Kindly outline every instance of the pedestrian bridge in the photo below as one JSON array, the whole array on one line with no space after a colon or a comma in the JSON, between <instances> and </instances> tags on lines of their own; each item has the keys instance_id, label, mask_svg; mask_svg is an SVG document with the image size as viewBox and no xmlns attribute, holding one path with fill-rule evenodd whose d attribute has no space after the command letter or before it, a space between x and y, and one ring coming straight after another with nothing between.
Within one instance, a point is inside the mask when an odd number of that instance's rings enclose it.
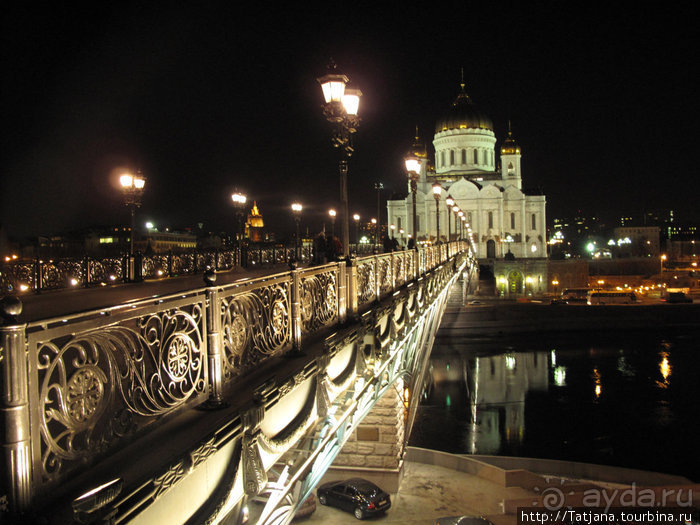
<instances>
[{"instance_id":1,"label":"pedestrian bridge","mask_svg":"<svg viewBox=\"0 0 700 525\"><path fill-rule=\"evenodd\" d=\"M3 298L4 325L0 329L0 365L2 393L3 479L0 488L0 518L3 522L84 523L243 523L288 523L368 414L381 399L394 399L397 434L389 439L369 436L365 439L385 442L385 471L400 465L418 402L418 396L428 356L452 285L461 278L466 293L476 277L477 266L472 247L463 241L449 244L360 258L217 285L215 272L207 272L202 288L127 302L100 309L23 323L19 299Z\"/></svg>"}]
</instances>

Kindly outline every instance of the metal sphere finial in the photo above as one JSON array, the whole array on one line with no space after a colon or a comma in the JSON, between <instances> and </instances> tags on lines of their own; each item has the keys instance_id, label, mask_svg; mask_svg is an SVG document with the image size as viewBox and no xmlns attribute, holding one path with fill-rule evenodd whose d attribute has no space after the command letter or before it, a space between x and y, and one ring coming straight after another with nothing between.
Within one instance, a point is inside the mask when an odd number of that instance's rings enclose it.
<instances>
[{"instance_id":1,"label":"metal sphere finial","mask_svg":"<svg viewBox=\"0 0 700 525\"><path fill-rule=\"evenodd\" d=\"M13 323L17 323L17 317L22 313L23 307L22 301L16 296L12 295L2 297L0 301L0 316L8 322Z\"/></svg>"}]
</instances>

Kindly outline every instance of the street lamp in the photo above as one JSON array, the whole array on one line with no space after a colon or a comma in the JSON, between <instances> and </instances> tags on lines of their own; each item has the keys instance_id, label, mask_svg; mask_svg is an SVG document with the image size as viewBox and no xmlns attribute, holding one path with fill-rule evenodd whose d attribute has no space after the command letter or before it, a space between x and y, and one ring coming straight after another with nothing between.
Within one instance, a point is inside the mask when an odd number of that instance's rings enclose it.
<instances>
[{"instance_id":1,"label":"street lamp","mask_svg":"<svg viewBox=\"0 0 700 525\"><path fill-rule=\"evenodd\" d=\"M464 226L466 222L466 218L463 211L459 209L455 206L457 215L461 221L460 226L461 224L460 233L460 237L464 238Z\"/></svg>"},{"instance_id":2,"label":"street lamp","mask_svg":"<svg viewBox=\"0 0 700 525\"><path fill-rule=\"evenodd\" d=\"M380 202L381 198L381 191L384 187L382 182L376 182L374 186L377 191L377 211L376 222L374 222L375 226L375 247L379 242L379 232L381 221L381 206Z\"/></svg>"},{"instance_id":3,"label":"street lamp","mask_svg":"<svg viewBox=\"0 0 700 525\"><path fill-rule=\"evenodd\" d=\"M135 214L135 209L141 205L141 199L144 191L145 183L145 179L139 170L135 175L128 173L121 175L119 179L123 194L126 207L130 207L131 218L130 255L134 255Z\"/></svg>"},{"instance_id":4,"label":"street lamp","mask_svg":"<svg viewBox=\"0 0 700 525\"><path fill-rule=\"evenodd\" d=\"M343 223L342 232L343 255L347 257L349 253L349 229L347 183L348 161L354 151L352 136L357 130L359 123L358 111L360 98L362 94L360 90L345 88L350 78L338 72L336 64L332 62L329 66L327 74L317 79L321 86L325 102L323 109L324 115L333 126L332 144L341 153L339 162L341 211Z\"/></svg>"},{"instance_id":5,"label":"street lamp","mask_svg":"<svg viewBox=\"0 0 700 525\"><path fill-rule=\"evenodd\" d=\"M439 217L439 204L441 196L442 188L443 187L437 182L432 185L433 195L435 199L436 217L436 244L440 243Z\"/></svg>"},{"instance_id":6,"label":"street lamp","mask_svg":"<svg viewBox=\"0 0 700 525\"><path fill-rule=\"evenodd\" d=\"M300 220L302 209L302 205L299 203L293 203L291 206L296 225L295 253L295 257L296 261L300 261L300 255L299 251L300 247L299 239L300 233Z\"/></svg>"},{"instance_id":7,"label":"street lamp","mask_svg":"<svg viewBox=\"0 0 700 525\"><path fill-rule=\"evenodd\" d=\"M247 199L246 195L239 192L234 192L231 196L233 204L236 214L238 224L237 233L237 238L239 246L241 241L243 237L242 225L243 213L244 209Z\"/></svg>"},{"instance_id":8,"label":"street lamp","mask_svg":"<svg viewBox=\"0 0 700 525\"><path fill-rule=\"evenodd\" d=\"M335 225L335 219L337 214L335 209L330 209L329 211L329 215L331 218L331 240L335 235L334 231Z\"/></svg>"},{"instance_id":9,"label":"street lamp","mask_svg":"<svg viewBox=\"0 0 700 525\"><path fill-rule=\"evenodd\" d=\"M455 216L455 232L457 235L457 229L460 209L457 205L452 206L452 210ZM463 231L462 230L460 226L460 232L457 237L461 240Z\"/></svg>"},{"instance_id":10,"label":"street lamp","mask_svg":"<svg viewBox=\"0 0 700 525\"><path fill-rule=\"evenodd\" d=\"M412 195L412 208L413 214L412 221L414 245L417 249L417 222L416 207L417 183L419 179L421 167L421 159L415 155L409 154L405 159L405 167L410 183L410 187Z\"/></svg>"},{"instance_id":11,"label":"street lamp","mask_svg":"<svg viewBox=\"0 0 700 525\"><path fill-rule=\"evenodd\" d=\"M356 247L356 251L357 251L358 245L358 224L360 219L360 215L356 213L353 215L353 219L355 222L355 234L354 238Z\"/></svg>"},{"instance_id":12,"label":"street lamp","mask_svg":"<svg viewBox=\"0 0 700 525\"><path fill-rule=\"evenodd\" d=\"M454 200L449 194L446 198L447 211L448 239L448 244L451 240L451 221L452 209L455 204Z\"/></svg>"},{"instance_id":13,"label":"street lamp","mask_svg":"<svg viewBox=\"0 0 700 525\"><path fill-rule=\"evenodd\" d=\"M370 222L374 227L375 232L374 235L374 243L375 249L378 242L378 221L376 218L372 218Z\"/></svg>"}]
</instances>

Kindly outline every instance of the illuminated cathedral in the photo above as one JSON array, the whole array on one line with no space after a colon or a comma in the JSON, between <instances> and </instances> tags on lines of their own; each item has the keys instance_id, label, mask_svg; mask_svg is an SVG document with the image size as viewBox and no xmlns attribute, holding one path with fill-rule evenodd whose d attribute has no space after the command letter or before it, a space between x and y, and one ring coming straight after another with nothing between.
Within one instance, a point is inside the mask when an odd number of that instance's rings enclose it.
<instances>
[{"instance_id":1,"label":"illuminated cathedral","mask_svg":"<svg viewBox=\"0 0 700 525\"><path fill-rule=\"evenodd\" d=\"M518 258L546 258L545 196L538 192L524 190L521 163L522 152L510 129L500 148L500 156L495 155L497 141L492 120L473 103L462 82L460 91L446 114L437 121L433 142L435 154L431 160L424 145L417 136L409 153L423 160L416 195L418 242L425 241L436 242L437 222L433 184L438 183L443 187L439 207L439 229L441 242L447 240L448 232L446 197L450 196L464 213L473 233L479 259ZM407 199L387 201L388 222L400 230L412 233L412 195L410 189ZM450 218L451 240L456 238L455 218Z\"/></svg>"}]
</instances>

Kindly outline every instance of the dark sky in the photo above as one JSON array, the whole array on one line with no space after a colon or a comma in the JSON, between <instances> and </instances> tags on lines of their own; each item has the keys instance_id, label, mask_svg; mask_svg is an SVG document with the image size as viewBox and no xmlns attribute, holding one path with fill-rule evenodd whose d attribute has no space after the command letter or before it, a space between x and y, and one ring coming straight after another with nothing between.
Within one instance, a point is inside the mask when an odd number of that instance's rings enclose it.
<instances>
[{"instance_id":1,"label":"dark sky","mask_svg":"<svg viewBox=\"0 0 700 525\"><path fill-rule=\"evenodd\" d=\"M232 2L130 3L99 2L87 9L14 4L4 9L2 24L2 170L0 223L11 236L47 233L94 224L115 224L128 220L113 176L118 167L139 167L148 180L140 219L181 229L202 221L208 229L233 229L230 193L237 187L256 200L272 230L290 230L289 205L295 198L305 205L305 221L316 229L329 207L337 204L339 189L336 157L329 142L330 130L322 115L320 89L316 81L331 56L363 92L360 128L349 173L350 209L368 217L376 215L375 181L382 181L389 190L406 191L401 159L411 142L416 124L431 141L436 120L448 109L457 92L462 67L471 99L493 119L500 147L509 119L523 152L524 187L542 187L547 195L549 219L577 211L615 216L672 207L680 217L693 218L700 187L695 156L699 101L690 77L697 64L697 32L688 13L629 4L628 9L601 3L532 3L515 10L504 3L486 11L478 2L437 2L417 8L404 3L347 3L335 12L331 4L295 3L284 9L267 2L248 2L259 7L244 9Z\"/></svg>"}]
</instances>

